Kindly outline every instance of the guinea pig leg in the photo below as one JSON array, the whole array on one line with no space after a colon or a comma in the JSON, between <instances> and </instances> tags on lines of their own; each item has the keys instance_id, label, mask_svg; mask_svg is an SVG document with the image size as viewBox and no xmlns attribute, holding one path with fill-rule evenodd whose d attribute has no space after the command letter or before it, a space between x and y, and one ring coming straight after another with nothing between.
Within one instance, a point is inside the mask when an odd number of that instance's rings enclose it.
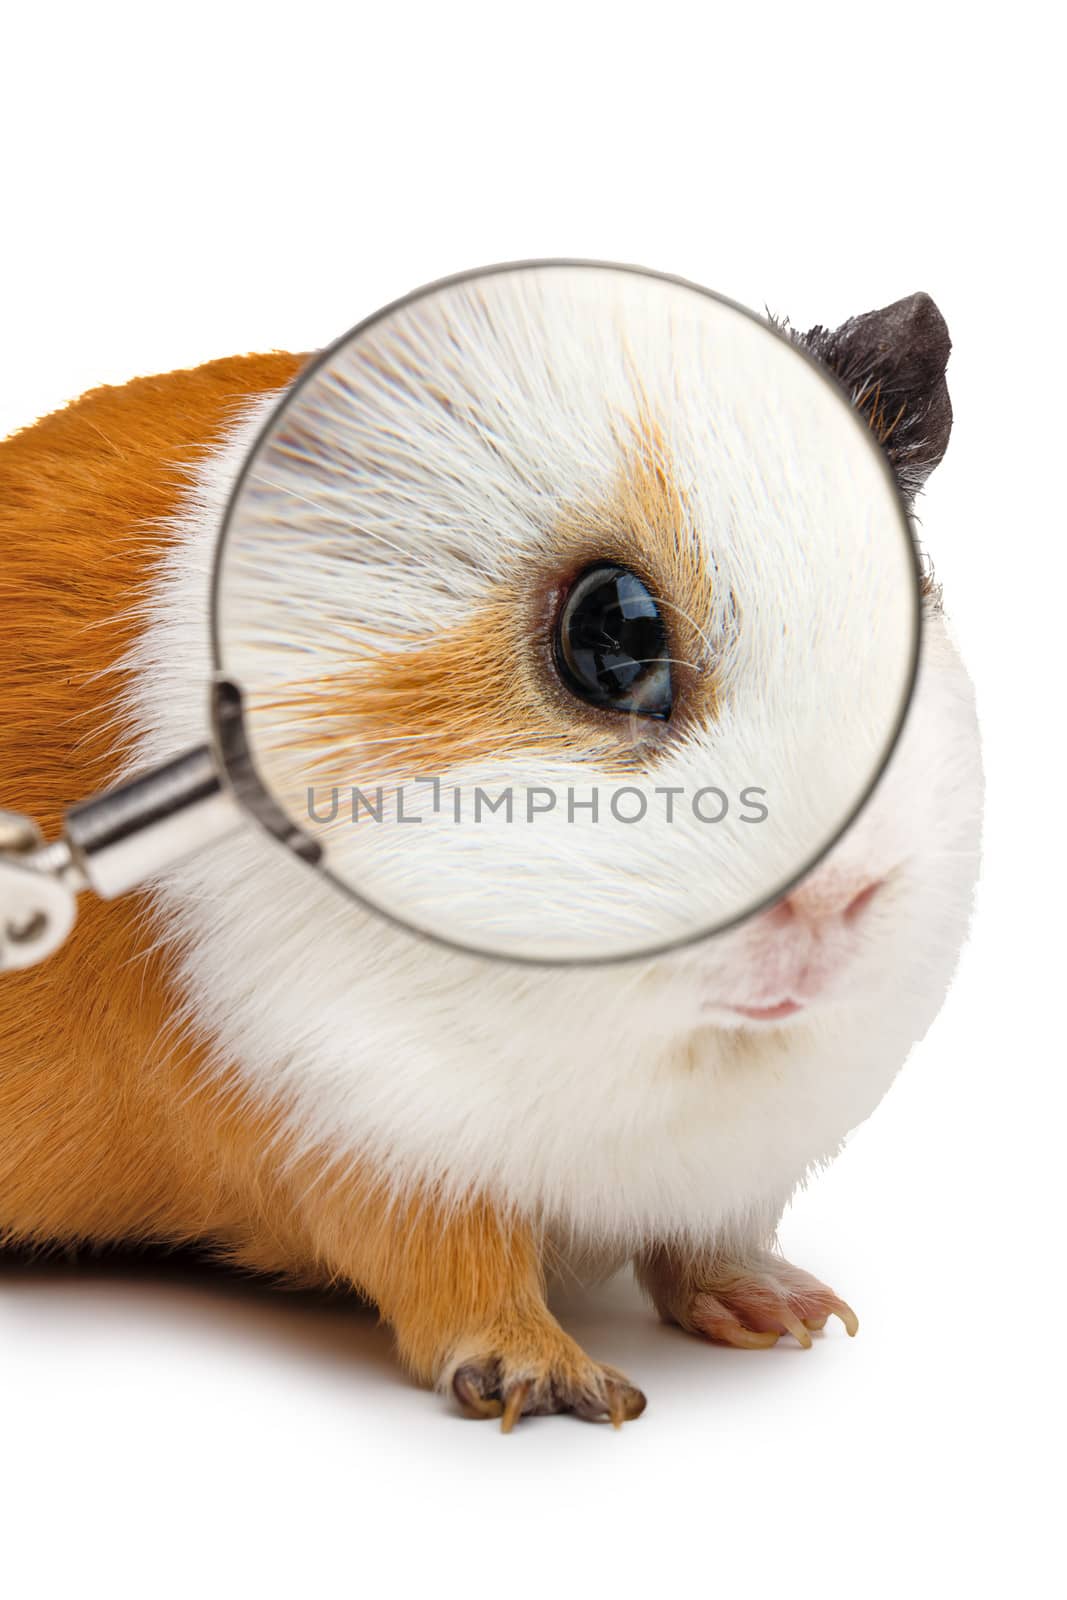
<instances>
[{"instance_id":1,"label":"guinea pig leg","mask_svg":"<svg viewBox=\"0 0 1067 1600\"><path fill-rule=\"evenodd\" d=\"M372 1299L393 1328L402 1360L419 1380L452 1394L469 1417L499 1417L506 1432L522 1414L572 1412L587 1420L609 1420L618 1425L641 1414L646 1398L623 1375L592 1360L560 1327L545 1303L541 1250L532 1230L481 1201L459 1208L419 1197L400 1202L363 1195L347 1212L342 1232L336 1215L312 1222L318 1252L328 1258L333 1275L350 1281Z\"/></svg>"},{"instance_id":2,"label":"guinea pig leg","mask_svg":"<svg viewBox=\"0 0 1067 1600\"><path fill-rule=\"evenodd\" d=\"M664 1320L711 1341L743 1348L767 1348L787 1333L806 1349L812 1345L812 1333L822 1329L831 1315L840 1319L851 1337L858 1331L858 1318L848 1305L818 1280L766 1249L715 1251L687 1256L666 1246L654 1248L635 1263L637 1277Z\"/></svg>"}]
</instances>

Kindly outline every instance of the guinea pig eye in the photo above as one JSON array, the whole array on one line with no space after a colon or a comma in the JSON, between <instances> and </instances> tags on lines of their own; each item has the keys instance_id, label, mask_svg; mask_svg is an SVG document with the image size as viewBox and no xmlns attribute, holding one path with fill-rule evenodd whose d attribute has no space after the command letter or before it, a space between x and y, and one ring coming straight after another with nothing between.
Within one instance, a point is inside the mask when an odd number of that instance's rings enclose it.
<instances>
[{"instance_id":1,"label":"guinea pig eye","mask_svg":"<svg viewBox=\"0 0 1067 1600\"><path fill-rule=\"evenodd\" d=\"M653 596L634 573L616 564L600 563L585 570L571 589L558 616L555 644L556 665L563 683L576 696L594 705L666 720L672 707L672 689L666 630Z\"/></svg>"}]
</instances>

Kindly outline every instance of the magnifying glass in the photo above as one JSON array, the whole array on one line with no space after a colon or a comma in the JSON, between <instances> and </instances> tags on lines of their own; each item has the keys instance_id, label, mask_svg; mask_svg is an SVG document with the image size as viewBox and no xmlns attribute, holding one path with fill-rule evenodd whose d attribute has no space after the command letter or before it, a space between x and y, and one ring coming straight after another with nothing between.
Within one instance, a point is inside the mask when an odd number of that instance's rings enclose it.
<instances>
[{"instance_id":1,"label":"magnifying glass","mask_svg":"<svg viewBox=\"0 0 1067 1600\"><path fill-rule=\"evenodd\" d=\"M68 813L63 839L44 845L24 818L0 817L0 965L27 966L55 949L70 930L79 889L114 898L251 820L354 903L412 932L481 957L542 964L594 963L642 958L721 932L773 903L819 862L859 814L894 750L914 685L919 644L919 565L906 512L882 449L835 379L777 328L721 297L676 279L614 265L553 262L498 267L436 283L375 314L310 363L262 429L235 487L217 540L210 619L214 668L205 745Z\"/></svg>"}]
</instances>

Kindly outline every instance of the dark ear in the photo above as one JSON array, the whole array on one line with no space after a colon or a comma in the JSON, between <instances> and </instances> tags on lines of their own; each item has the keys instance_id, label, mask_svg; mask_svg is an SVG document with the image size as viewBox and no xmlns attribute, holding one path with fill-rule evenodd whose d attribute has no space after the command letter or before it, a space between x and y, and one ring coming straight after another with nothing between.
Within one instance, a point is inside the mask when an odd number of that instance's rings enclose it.
<instances>
[{"instance_id":1,"label":"dark ear","mask_svg":"<svg viewBox=\"0 0 1067 1600\"><path fill-rule=\"evenodd\" d=\"M951 429L952 411L945 375L951 344L945 321L931 297L920 292L884 308L851 318L834 331L818 326L793 337L836 374L884 447L905 496L911 500L944 454Z\"/></svg>"}]
</instances>

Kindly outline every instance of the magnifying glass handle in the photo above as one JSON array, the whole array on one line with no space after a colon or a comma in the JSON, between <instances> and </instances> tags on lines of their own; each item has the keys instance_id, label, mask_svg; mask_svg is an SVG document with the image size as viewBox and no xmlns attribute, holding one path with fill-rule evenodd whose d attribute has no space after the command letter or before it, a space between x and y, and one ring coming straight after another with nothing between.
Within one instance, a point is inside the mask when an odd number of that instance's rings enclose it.
<instances>
[{"instance_id":1,"label":"magnifying glass handle","mask_svg":"<svg viewBox=\"0 0 1067 1600\"><path fill-rule=\"evenodd\" d=\"M158 870L232 831L242 818L232 794L221 779L212 747L206 744L74 807L65 818L65 835L88 888L104 899L114 898L137 886Z\"/></svg>"},{"instance_id":2,"label":"magnifying glass handle","mask_svg":"<svg viewBox=\"0 0 1067 1600\"><path fill-rule=\"evenodd\" d=\"M29 967L44 959L62 944L74 923L77 892L87 889L108 900L132 889L163 868L234 830L242 820L240 808L221 779L212 747L207 744L78 805L67 814L62 838L46 845L34 823L19 814L0 811L0 971Z\"/></svg>"}]
</instances>

